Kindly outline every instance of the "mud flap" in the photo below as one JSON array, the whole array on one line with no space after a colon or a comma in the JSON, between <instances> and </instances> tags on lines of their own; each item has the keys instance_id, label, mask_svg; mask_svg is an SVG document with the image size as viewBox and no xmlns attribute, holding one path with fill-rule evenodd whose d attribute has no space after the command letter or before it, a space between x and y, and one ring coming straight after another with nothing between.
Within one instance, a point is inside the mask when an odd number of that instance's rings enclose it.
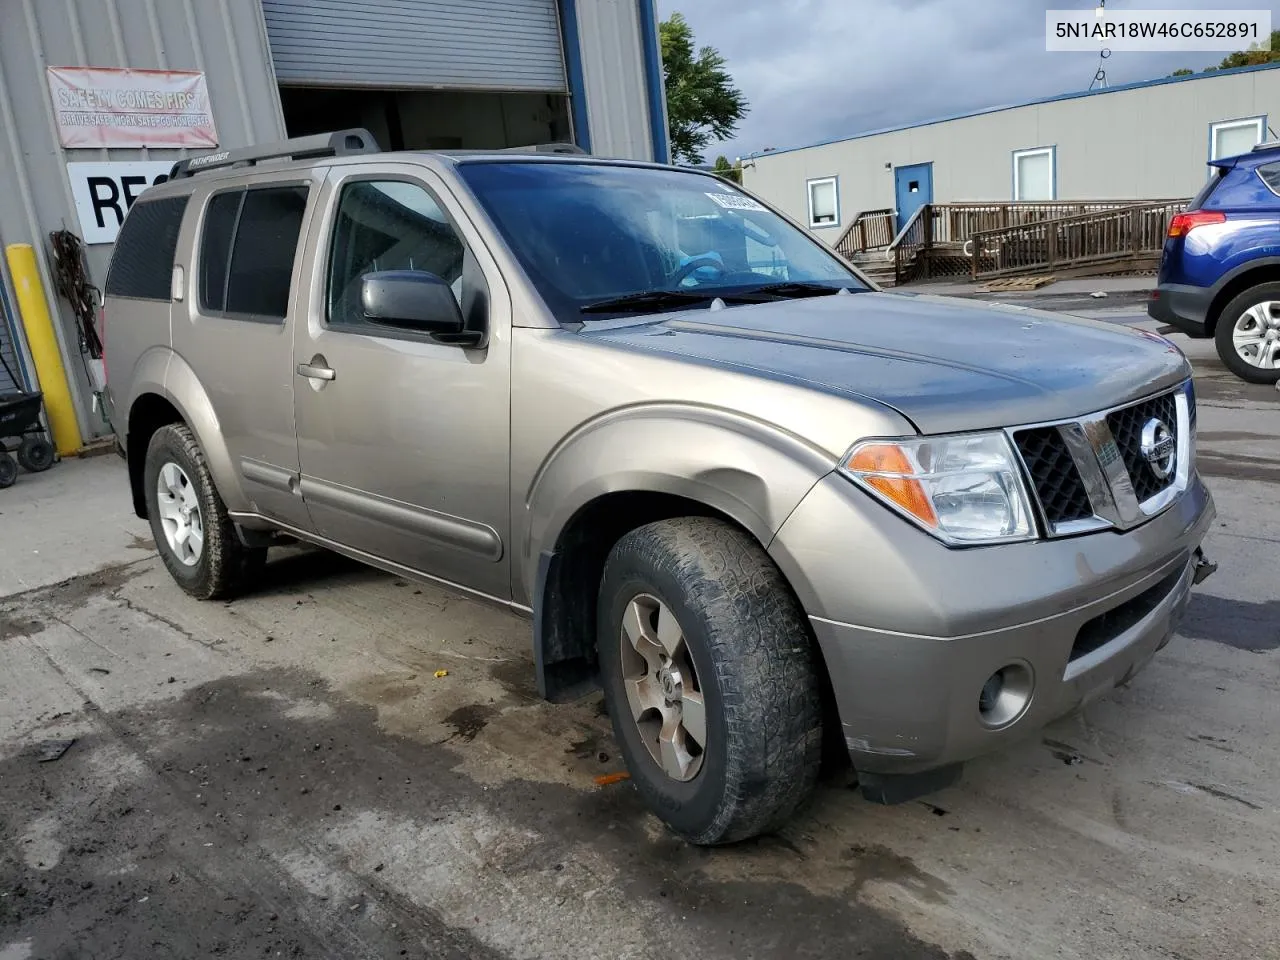
<instances>
[{"instance_id":1,"label":"mud flap","mask_svg":"<svg viewBox=\"0 0 1280 960\"><path fill-rule=\"evenodd\" d=\"M870 802L886 805L895 805L914 800L956 784L960 780L963 769L963 763L956 763L923 772L908 774L876 774L858 771L857 775L859 788L864 798Z\"/></svg>"}]
</instances>

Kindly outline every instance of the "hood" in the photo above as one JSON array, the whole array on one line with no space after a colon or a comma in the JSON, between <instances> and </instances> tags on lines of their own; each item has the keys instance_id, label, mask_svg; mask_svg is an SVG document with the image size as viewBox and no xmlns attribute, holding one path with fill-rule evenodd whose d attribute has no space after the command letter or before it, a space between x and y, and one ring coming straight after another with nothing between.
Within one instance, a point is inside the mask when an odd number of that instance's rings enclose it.
<instances>
[{"instance_id":1,"label":"hood","mask_svg":"<svg viewBox=\"0 0 1280 960\"><path fill-rule=\"evenodd\" d=\"M1191 374L1189 364L1176 346L1161 337L1127 327L1014 306L916 294L871 292L668 314L656 319L588 324L582 333L623 347L669 354L889 406L910 419L922 433L941 433L1020 425L1075 417L1125 403L1178 383Z\"/></svg>"}]
</instances>

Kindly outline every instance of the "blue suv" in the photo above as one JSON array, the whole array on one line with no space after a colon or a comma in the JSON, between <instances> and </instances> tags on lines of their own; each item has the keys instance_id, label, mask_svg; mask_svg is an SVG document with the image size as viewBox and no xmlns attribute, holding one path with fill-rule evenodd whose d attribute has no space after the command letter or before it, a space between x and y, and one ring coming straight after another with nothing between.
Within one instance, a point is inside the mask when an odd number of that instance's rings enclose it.
<instances>
[{"instance_id":1,"label":"blue suv","mask_svg":"<svg viewBox=\"0 0 1280 960\"><path fill-rule=\"evenodd\" d=\"M1165 241L1157 284L1148 301L1148 314L1197 338L1213 337L1222 362L1237 376L1249 382L1269 384L1280 382L1280 143L1274 142L1257 145L1250 154L1212 161L1213 175L1185 211L1172 219Z\"/></svg>"}]
</instances>

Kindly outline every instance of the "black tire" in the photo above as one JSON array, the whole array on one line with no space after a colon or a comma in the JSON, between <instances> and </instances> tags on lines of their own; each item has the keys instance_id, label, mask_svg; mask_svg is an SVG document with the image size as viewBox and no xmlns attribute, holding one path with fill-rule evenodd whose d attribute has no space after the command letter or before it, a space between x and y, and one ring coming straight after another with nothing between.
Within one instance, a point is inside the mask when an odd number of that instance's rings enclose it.
<instances>
[{"instance_id":1,"label":"black tire","mask_svg":"<svg viewBox=\"0 0 1280 960\"><path fill-rule=\"evenodd\" d=\"M152 437L148 446L144 469L144 487L151 528L160 557L177 583L190 595L201 600L229 598L241 591L255 570L260 570L266 552L264 548L247 548L239 539L222 500L217 491L202 451L193 433L185 424L175 423L160 428ZM194 487L201 514L204 538L199 557L193 565L184 564L170 546L162 524L157 487L161 469L170 461L181 468Z\"/></svg>"},{"instance_id":2,"label":"black tire","mask_svg":"<svg viewBox=\"0 0 1280 960\"><path fill-rule=\"evenodd\" d=\"M7 488L13 485L16 481L18 474L18 466L13 457L3 450L0 450L0 489Z\"/></svg>"},{"instance_id":3,"label":"black tire","mask_svg":"<svg viewBox=\"0 0 1280 960\"><path fill-rule=\"evenodd\" d=\"M1266 301L1280 302L1280 283L1265 283L1248 289L1230 302L1223 310L1217 319L1214 338L1218 355L1226 367L1240 379L1257 384L1276 384L1280 379L1280 368L1267 369L1252 365L1238 355L1234 347L1233 336L1236 323L1249 308Z\"/></svg>"},{"instance_id":4,"label":"black tire","mask_svg":"<svg viewBox=\"0 0 1280 960\"><path fill-rule=\"evenodd\" d=\"M18 463L26 470L33 473L43 472L53 465L55 457L55 451L53 445L46 439L42 437L26 437L21 441L17 453Z\"/></svg>"},{"instance_id":5,"label":"black tire","mask_svg":"<svg viewBox=\"0 0 1280 960\"><path fill-rule=\"evenodd\" d=\"M636 787L653 812L680 836L695 844L709 845L735 842L777 829L810 797L819 774L823 741L818 659L806 619L777 567L751 536L725 522L693 517L653 523L628 533L614 547L606 563L599 594L598 648L603 682L613 728ZM624 613L637 595L649 595L664 604L676 617L705 702L705 746L697 773L686 782L667 775L646 746L627 700L621 644Z\"/></svg>"}]
</instances>

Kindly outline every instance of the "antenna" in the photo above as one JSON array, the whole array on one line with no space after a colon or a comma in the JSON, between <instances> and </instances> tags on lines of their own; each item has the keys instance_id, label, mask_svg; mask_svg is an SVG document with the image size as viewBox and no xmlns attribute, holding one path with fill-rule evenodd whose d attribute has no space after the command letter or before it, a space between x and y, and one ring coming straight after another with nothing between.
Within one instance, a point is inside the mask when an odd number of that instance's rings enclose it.
<instances>
[{"instance_id":1,"label":"antenna","mask_svg":"<svg viewBox=\"0 0 1280 960\"><path fill-rule=\"evenodd\" d=\"M1104 46L1100 52L1100 59L1093 78L1088 89L1092 91L1096 85L1101 89L1108 88L1108 82L1104 64L1111 54L1111 50ZM1100 21L1105 19L1105 0L1099 0L1095 13L1096 18Z\"/></svg>"}]
</instances>

